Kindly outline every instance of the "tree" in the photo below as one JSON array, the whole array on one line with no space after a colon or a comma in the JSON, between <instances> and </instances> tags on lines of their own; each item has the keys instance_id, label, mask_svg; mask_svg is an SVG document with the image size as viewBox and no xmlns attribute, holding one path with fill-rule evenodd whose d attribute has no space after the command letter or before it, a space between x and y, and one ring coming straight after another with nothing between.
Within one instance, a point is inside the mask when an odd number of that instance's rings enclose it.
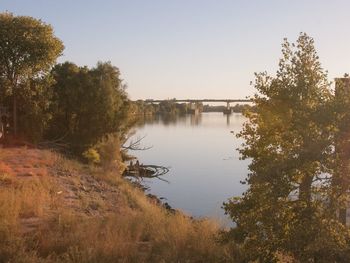
<instances>
[{"instance_id":1,"label":"tree","mask_svg":"<svg viewBox=\"0 0 350 263\"><path fill-rule=\"evenodd\" d=\"M265 73L256 74L255 85L257 93L254 97L255 111L246 113L248 120L239 136L246 141L240 150L243 159L251 158L250 172L246 181L249 187L242 197L232 199L224 205L226 211L237 225L230 232L229 237L241 243L249 260L259 260L259 262L275 262L280 254L291 255L301 262L334 262L348 251L349 231L335 219L334 209L329 206L332 189L331 178L334 155L334 125L332 107L333 96L330 90L326 75L321 66L314 47L314 40L302 32L294 45L285 40L282 46L282 56L275 78Z\"/></svg>"},{"instance_id":2,"label":"tree","mask_svg":"<svg viewBox=\"0 0 350 263\"><path fill-rule=\"evenodd\" d=\"M347 210L349 202L350 176L350 168L349 164L350 158L350 123L349 125L350 117L350 78L345 74L344 78L336 78L335 83L334 114L335 113L334 119L336 123L335 144L334 142L335 148L334 173L332 177L332 196L331 201L332 205L335 209L339 209L339 211L335 210L337 212L339 221L344 225L346 225L347 217Z\"/></svg>"},{"instance_id":3,"label":"tree","mask_svg":"<svg viewBox=\"0 0 350 263\"><path fill-rule=\"evenodd\" d=\"M58 57L62 52L64 47L62 43L58 38L54 36L53 30L51 26L41 21L31 17L25 16L15 16L10 13L0 13L0 70L1 92L5 97L4 101L11 105L13 118L13 132L17 136L17 126L19 99L27 102L32 99L30 95L37 92L39 86L32 83L43 83L43 81Z\"/></svg>"},{"instance_id":4,"label":"tree","mask_svg":"<svg viewBox=\"0 0 350 263\"><path fill-rule=\"evenodd\" d=\"M95 68L79 67L72 63L67 62L55 66L52 71L52 75L55 81L53 88L53 97L51 107L52 118L50 122L50 128L47 135L48 138L53 140L59 138L69 145L74 152L80 154L100 141L107 135L115 133L124 134L128 129L128 121L129 101L118 69L109 63L98 63Z\"/></svg>"}]
</instances>

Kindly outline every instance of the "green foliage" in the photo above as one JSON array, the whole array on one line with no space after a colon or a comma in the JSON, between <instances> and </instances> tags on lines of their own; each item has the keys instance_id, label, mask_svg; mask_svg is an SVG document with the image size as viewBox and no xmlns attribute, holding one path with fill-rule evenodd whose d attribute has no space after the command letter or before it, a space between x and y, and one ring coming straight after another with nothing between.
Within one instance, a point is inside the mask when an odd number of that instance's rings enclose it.
<instances>
[{"instance_id":1,"label":"green foliage","mask_svg":"<svg viewBox=\"0 0 350 263\"><path fill-rule=\"evenodd\" d=\"M254 111L254 106L252 106L248 104L237 104L231 107L232 111L232 112L239 113L243 113L247 111ZM226 110L227 106L223 105L213 106L215 105L204 105L203 108L203 112L223 112Z\"/></svg>"},{"instance_id":2,"label":"green foliage","mask_svg":"<svg viewBox=\"0 0 350 263\"><path fill-rule=\"evenodd\" d=\"M50 87L53 81L50 75L43 77L28 81L27 87L22 86L21 94L23 95L17 99L18 103L18 127L21 135L28 140L32 142L38 142L43 139L43 135L48 127L48 125L51 115L49 111L49 107L51 100L52 91Z\"/></svg>"},{"instance_id":3,"label":"green foliage","mask_svg":"<svg viewBox=\"0 0 350 263\"><path fill-rule=\"evenodd\" d=\"M123 173L126 167L124 163L122 158L120 149L121 147L120 139L120 135L116 133L117 134L109 134L100 140L95 146L96 149L100 157L102 167L106 170L117 169L120 175Z\"/></svg>"},{"instance_id":4,"label":"green foliage","mask_svg":"<svg viewBox=\"0 0 350 263\"><path fill-rule=\"evenodd\" d=\"M100 163L100 156L98 152L94 149L92 148L90 148L85 151L84 151L82 155L83 155L83 157L87 159L87 161L91 164L96 164Z\"/></svg>"},{"instance_id":5,"label":"green foliage","mask_svg":"<svg viewBox=\"0 0 350 263\"><path fill-rule=\"evenodd\" d=\"M255 111L246 113L248 120L239 136L245 140L240 152L243 159L251 158L250 173L246 181L250 187L242 197L233 199L224 205L226 211L237 225L230 233L228 237L241 243L248 260L259 260L259 262L276 262L279 254L291 255L301 262L334 262L345 255L349 247L349 231L335 219L335 209L329 206L332 185L329 178L333 170L335 124L333 120L333 100L326 74L322 69L315 50L313 38L301 33L296 44L290 44L286 39L282 46L282 56L276 76L272 77L264 73L256 74L255 87L258 92L254 97L256 107Z\"/></svg>"},{"instance_id":6,"label":"green foliage","mask_svg":"<svg viewBox=\"0 0 350 263\"><path fill-rule=\"evenodd\" d=\"M334 121L335 119L337 129L335 139L335 167L332 179L332 204L335 208L339 208L339 220L344 224L346 223L347 215L346 209L348 206L350 183L349 178L350 168L349 164L350 156L350 139L349 135L350 125L350 77L336 79L335 97L334 104Z\"/></svg>"},{"instance_id":7,"label":"green foliage","mask_svg":"<svg viewBox=\"0 0 350 263\"><path fill-rule=\"evenodd\" d=\"M168 100L167 101L163 101L159 103L159 111L160 113L169 114L177 114L177 112L176 103L174 101Z\"/></svg>"},{"instance_id":8,"label":"green foliage","mask_svg":"<svg viewBox=\"0 0 350 263\"><path fill-rule=\"evenodd\" d=\"M39 142L44 139L50 142L60 142L67 146L70 151L80 156L84 153L85 157L94 163L98 160L95 153L91 152L94 146L99 145L102 156L101 162L105 164L107 159L106 154L107 150L100 145L109 135L118 133L119 138L123 138L133 124L129 112L129 101L118 69L109 63L98 63L95 68L79 67L72 63L59 64L52 68L57 58L63 52L63 43L54 36L52 27L32 17L16 16L10 13L1 13L0 18L0 103L12 108L13 126L14 134L33 142ZM120 147L114 141L110 147ZM110 150L111 158L117 155Z\"/></svg>"},{"instance_id":9,"label":"green foliage","mask_svg":"<svg viewBox=\"0 0 350 263\"><path fill-rule=\"evenodd\" d=\"M76 153L83 152L97 143L105 136L109 134L118 132L123 133L128 129L128 107L129 103L120 76L119 70L109 63L98 63L95 68L79 67L72 63L67 63L56 65L51 73L56 82L53 86L53 101L51 107L51 112L53 117L50 123L50 129L47 136L52 139L57 138L62 138L70 147Z\"/></svg>"},{"instance_id":10,"label":"green foliage","mask_svg":"<svg viewBox=\"0 0 350 263\"><path fill-rule=\"evenodd\" d=\"M45 107L48 102L47 93L48 85L42 85L48 81L47 75L58 57L62 52L64 47L61 41L55 37L51 26L46 24L40 20L25 16L15 16L10 13L0 13L0 77L1 97L0 102L12 108L14 134L17 134L17 118L26 122L21 127L21 134L36 138L38 137L37 131L33 132L32 124L39 124L39 131L45 126L42 122L46 121Z\"/></svg>"}]
</instances>

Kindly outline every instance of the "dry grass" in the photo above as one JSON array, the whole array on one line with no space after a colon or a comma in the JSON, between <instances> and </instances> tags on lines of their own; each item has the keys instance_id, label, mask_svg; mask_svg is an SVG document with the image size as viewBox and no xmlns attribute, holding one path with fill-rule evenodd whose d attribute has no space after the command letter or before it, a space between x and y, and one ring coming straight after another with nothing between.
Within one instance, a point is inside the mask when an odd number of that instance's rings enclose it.
<instances>
[{"instance_id":1,"label":"dry grass","mask_svg":"<svg viewBox=\"0 0 350 263\"><path fill-rule=\"evenodd\" d=\"M1 149L0 170L0 209L3 220L16 220L17 218L40 217L44 217L44 211L49 209L52 202L52 196L55 190L55 185L52 180L48 175L48 168L53 165L54 159L54 155L50 152L44 152L37 150L28 150L25 148L17 148L12 150L8 149Z\"/></svg>"},{"instance_id":2,"label":"dry grass","mask_svg":"<svg viewBox=\"0 0 350 263\"><path fill-rule=\"evenodd\" d=\"M87 167L77 162L65 159L49 152L21 149L21 164L11 151L0 154L0 164L4 167L9 166L7 171L0 169L0 263L5 262L56 262L86 263L143 262L234 262L233 249L216 242L219 229L217 223L207 220L193 220L181 213L171 213L153 203L140 191L121 178L97 168ZM25 170L30 173L30 167L45 170L45 175L17 176ZM74 197L73 201L64 197Z\"/></svg>"},{"instance_id":3,"label":"dry grass","mask_svg":"<svg viewBox=\"0 0 350 263\"><path fill-rule=\"evenodd\" d=\"M219 227L214 223L206 220L200 221L194 221L180 214L171 215L157 207L149 207L149 209L126 215L115 215L100 219L93 218L85 219L79 218L71 214L62 214L60 222L55 222L38 235L39 250L40 256L57 255L56 259L66 262L233 262L233 257L229 252L229 248L219 245L215 240Z\"/></svg>"},{"instance_id":4,"label":"dry grass","mask_svg":"<svg viewBox=\"0 0 350 263\"><path fill-rule=\"evenodd\" d=\"M20 148L10 148L1 149L0 162L0 174L4 173L15 176L24 176L22 177L31 176L47 176L49 172L49 168L52 167L56 160L56 155L49 151L44 151L33 149L28 149L24 147Z\"/></svg>"}]
</instances>

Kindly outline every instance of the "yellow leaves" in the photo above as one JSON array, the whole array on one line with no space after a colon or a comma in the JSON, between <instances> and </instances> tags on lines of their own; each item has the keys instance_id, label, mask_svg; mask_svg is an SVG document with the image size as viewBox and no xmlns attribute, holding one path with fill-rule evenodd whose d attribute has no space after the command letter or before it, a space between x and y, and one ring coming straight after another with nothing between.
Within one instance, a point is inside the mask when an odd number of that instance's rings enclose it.
<instances>
[{"instance_id":1,"label":"yellow leaves","mask_svg":"<svg viewBox=\"0 0 350 263\"><path fill-rule=\"evenodd\" d=\"M90 148L85 151L84 151L82 155L84 156L82 157L85 157L90 164L96 164L100 163L100 156L98 152L95 149L91 148Z\"/></svg>"}]
</instances>

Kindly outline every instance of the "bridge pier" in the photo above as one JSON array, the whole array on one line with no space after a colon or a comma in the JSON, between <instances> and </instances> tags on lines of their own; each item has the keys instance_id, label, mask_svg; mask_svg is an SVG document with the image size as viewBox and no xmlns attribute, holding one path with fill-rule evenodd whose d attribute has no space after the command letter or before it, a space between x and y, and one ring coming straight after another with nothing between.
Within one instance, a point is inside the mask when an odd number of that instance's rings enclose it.
<instances>
[{"instance_id":1,"label":"bridge pier","mask_svg":"<svg viewBox=\"0 0 350 263\"><path fill-rule=\"evenodd\" d=\"M189 108L189 113L194 115L198 115L200 113L197 103L193 102L189 102L190 110Z\"/></svg>"},{"instance_id":2,"label":"bridge pier","mask_svg":"<svg viewBox=\"0 0 350 263\"><path fill-rule=\"evenodd\" d=\"M229 115L232 113L232 108L230 106L230 102L229 101L225 102L227 103L226 109L224 109L223 113Z\"/></svg>"}]
</instances>

